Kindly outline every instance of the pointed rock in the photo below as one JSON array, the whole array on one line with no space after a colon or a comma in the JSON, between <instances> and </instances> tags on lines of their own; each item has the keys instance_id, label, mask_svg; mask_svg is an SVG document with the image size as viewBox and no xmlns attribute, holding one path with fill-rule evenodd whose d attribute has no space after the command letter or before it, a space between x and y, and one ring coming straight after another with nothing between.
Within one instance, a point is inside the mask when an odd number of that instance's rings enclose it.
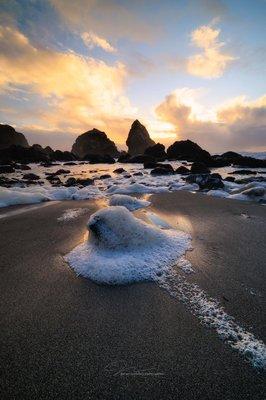
<instances>
[{"instance_id":1,"label":"pointed rock","mask_svg":"<svg viewBox=\"0 0 266 400\"><path fill-rule=\"evenodd\" d=\"M137 120L135 120L132 125L130 130L128 136L126 143L128 147L128 151L130 155L136 155L143 154L147 148L155 145L155 142L151 139L147 130L144 125L143 125Z\"/></svg>"}]
</instances>

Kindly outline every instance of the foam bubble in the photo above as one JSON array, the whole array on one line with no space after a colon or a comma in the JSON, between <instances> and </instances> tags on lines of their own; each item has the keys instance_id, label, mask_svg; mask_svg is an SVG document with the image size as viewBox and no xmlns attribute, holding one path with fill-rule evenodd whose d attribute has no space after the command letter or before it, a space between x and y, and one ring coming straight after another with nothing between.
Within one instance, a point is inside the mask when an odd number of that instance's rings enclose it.
<instances>
[{"instance_id":1,"label":"foam bubble","mask_svg":"<svg viewBox=\"0 0 266 400\"><path fill-rule=\"evenodd\" d=\"M66 259L77 274L91 279L99 283L110 284L125 284L140 281L154 281L159 276L167 272L184 253L189 248L190 240L190 236L185 233L171 229L163 231L156 227L151 226L132 215L125 207L118 206L116 207L108 207L97 212L90 217L88 224L88 228L90 233L88 241L80 245L67 255Z\"/></svg>"},{"instance_id":2,"label":"foam bubble","mask_svg":"<svg viewBox=\"0 0 266 400\"><path fill-rule=\"evenodd\" d=\"M131 196L126 195L114 194L116 195L112 195L109 201L109 205L112 206L123 206L127 208L128 210L132 211L149 206L151 204L149 201L143 200L138 199Z\"/></svg>"}]
</instances>

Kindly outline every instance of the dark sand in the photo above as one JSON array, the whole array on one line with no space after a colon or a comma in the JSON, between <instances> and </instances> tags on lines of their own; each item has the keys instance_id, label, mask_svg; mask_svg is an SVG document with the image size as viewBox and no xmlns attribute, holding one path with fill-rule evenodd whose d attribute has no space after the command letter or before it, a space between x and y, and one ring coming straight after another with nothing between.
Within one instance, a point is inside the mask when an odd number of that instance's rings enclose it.
<instances>
[{"instance_id":1,"label":"dark sand","mask_svg":"<svg viewBox=\"0 0 266 400\"><path fill-rule=\"evenodd\" d=\"M183 399L211 400L244 399L265 399L265 384L264 375L256 371L237 353L219 339L215 332L203 327L183 304L152 283L144 283L121 287L99 286L73 273L64 262L63 256L83 240L86 231L85 224L90 214L100 206L99 202L79 201L52 204L46 207L36 208L26 213L0 218L1 316L1 399ZM175 225L192 233L194 250L187 254L196 273L188 279L197 283L209 294L220 300L228 313L236 317L237 321L265 341L265 269L266 207L262 206L183 192L153 195L151 210L159 214ZM56 221L66 208L86 207L90 210L73 221L60 222Z\"/></svg>"}]
</instances>

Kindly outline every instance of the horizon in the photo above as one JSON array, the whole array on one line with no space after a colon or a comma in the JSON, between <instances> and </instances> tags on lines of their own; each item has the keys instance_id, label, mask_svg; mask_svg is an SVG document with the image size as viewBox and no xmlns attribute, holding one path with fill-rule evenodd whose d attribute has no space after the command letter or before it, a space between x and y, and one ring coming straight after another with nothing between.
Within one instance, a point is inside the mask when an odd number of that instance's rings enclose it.
<instances>
[{"instance_id":1,"label":"horizon","mask_svg":"<svg viewBox=\"0 0 266 400\"><path fill-rule=\"evenodd\" d=\"M220 153L230 150L241 152L263 152L266 148L266 95L265 80L266 64L265 25L266 3L262 1L235 1L233 5L228 1L212 0L151 2L107 1L94 1L46 0L35 2L13 0L0 3L0 79L1 93L0 122L12 126L19 132L23 133L31 145L35 143L69 151L77 136L94 128L104 131L119 149L125 149L125 143L132 122L137 118L146 127L152 139L163 144L167 147L175 141L190 139L212 153Z\"/></svg>"}]
</instances>

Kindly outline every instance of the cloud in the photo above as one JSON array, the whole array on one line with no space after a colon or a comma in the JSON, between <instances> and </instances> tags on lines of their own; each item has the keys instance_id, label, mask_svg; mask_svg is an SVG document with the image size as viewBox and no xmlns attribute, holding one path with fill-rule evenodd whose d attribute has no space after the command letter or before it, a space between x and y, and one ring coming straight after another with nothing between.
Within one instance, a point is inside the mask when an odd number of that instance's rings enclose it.
<instances>
[{"instance_id":1,"label":"cloud","mask_svg":"<svg viewBox=\"0 0 266 400\"><path fill-rule=\"evenodd\" d=\"M95 32L105 37L114 39L121 38L128 38L135 41L143 42L148 41L153 41L155 35L160 35L160 29L157 24L153 24L148 20L149 16L134 11L134 7L130 7L130 2L117 2L113 0L63 0L50 0L50 2L57 11L65 23L76 31L87 31L88 26Z\"/></svg>"},{"instance_id":2,"label":"cloud","mask_svg":"<svg viewBox=\"0 0 266 400\"><path fill-rule=\"evenodd\" d=\"M116 140L121 141L125 133L125 124L135 116L136 111L125 94L125 86L128 73L124 64L117 62L111 65L94 58L81 56L73 52L60 52L33 45L26 36L13 27L3 26L0 30L0 90L8 97L12 90L17 90L16 96L25 96L25 91L29 99L36 97L43 105L34 110L34 102L28 102L33 106L34 114L28 105L21 119L21 124L31 124L40 126L45 130L79 133L95 126L111 133ZM23 89L21 95L18 89Z\"/></svg>"},{"instance_id":3,"label":"cloud","mask_svg":"<svg viewBox=\"0 0 266 400\"><path fill-rule=\"evenodd\" d=\"M202 52L194 55L188 58L187 63L187 70L190 74L201 77L210 79L217 78L221 77L229 64L236 59L236 58L231 55L226 53L223 49L225 43L219 41L220 30L214 28L210 26L202 26L195 30L191 32L191 43L198 48L202 49Z\"/></svg>"},{"instance_id":4,"label":"cloud","mask_svg":"<svg viewBox=\"0 0 266 400\"><path fill-rule=\"evenodd\" d=\"M105 51L111 53L113 53L117 51L114 47L112 47L110 43L105 39L102 37L98 36L92 32L84 32L81 36L84 42L89 49L93 49L95 47L99 47Z\"/></svg>"},{"instance_id":5,"label":"cloud","mask_svg":"<svg viewBox=\"0 0 266 400\"><path fill-rule=\"evenodd\" d=\"M244 95L231 100L211 110L206 115L203 107L198 100L203 92L200 90L194 90L187 88L182 88L175 91L165 97L164 101L155 108L155 113L159 121L163 121L172 124L178 140L190 138L204 147L214 152L219 151L225 151L230 149L239 150L251 150L255 151L264 150L266 145L266 95L263 96L253 101L248 100Z\"/></svg>"}]
</instances>

